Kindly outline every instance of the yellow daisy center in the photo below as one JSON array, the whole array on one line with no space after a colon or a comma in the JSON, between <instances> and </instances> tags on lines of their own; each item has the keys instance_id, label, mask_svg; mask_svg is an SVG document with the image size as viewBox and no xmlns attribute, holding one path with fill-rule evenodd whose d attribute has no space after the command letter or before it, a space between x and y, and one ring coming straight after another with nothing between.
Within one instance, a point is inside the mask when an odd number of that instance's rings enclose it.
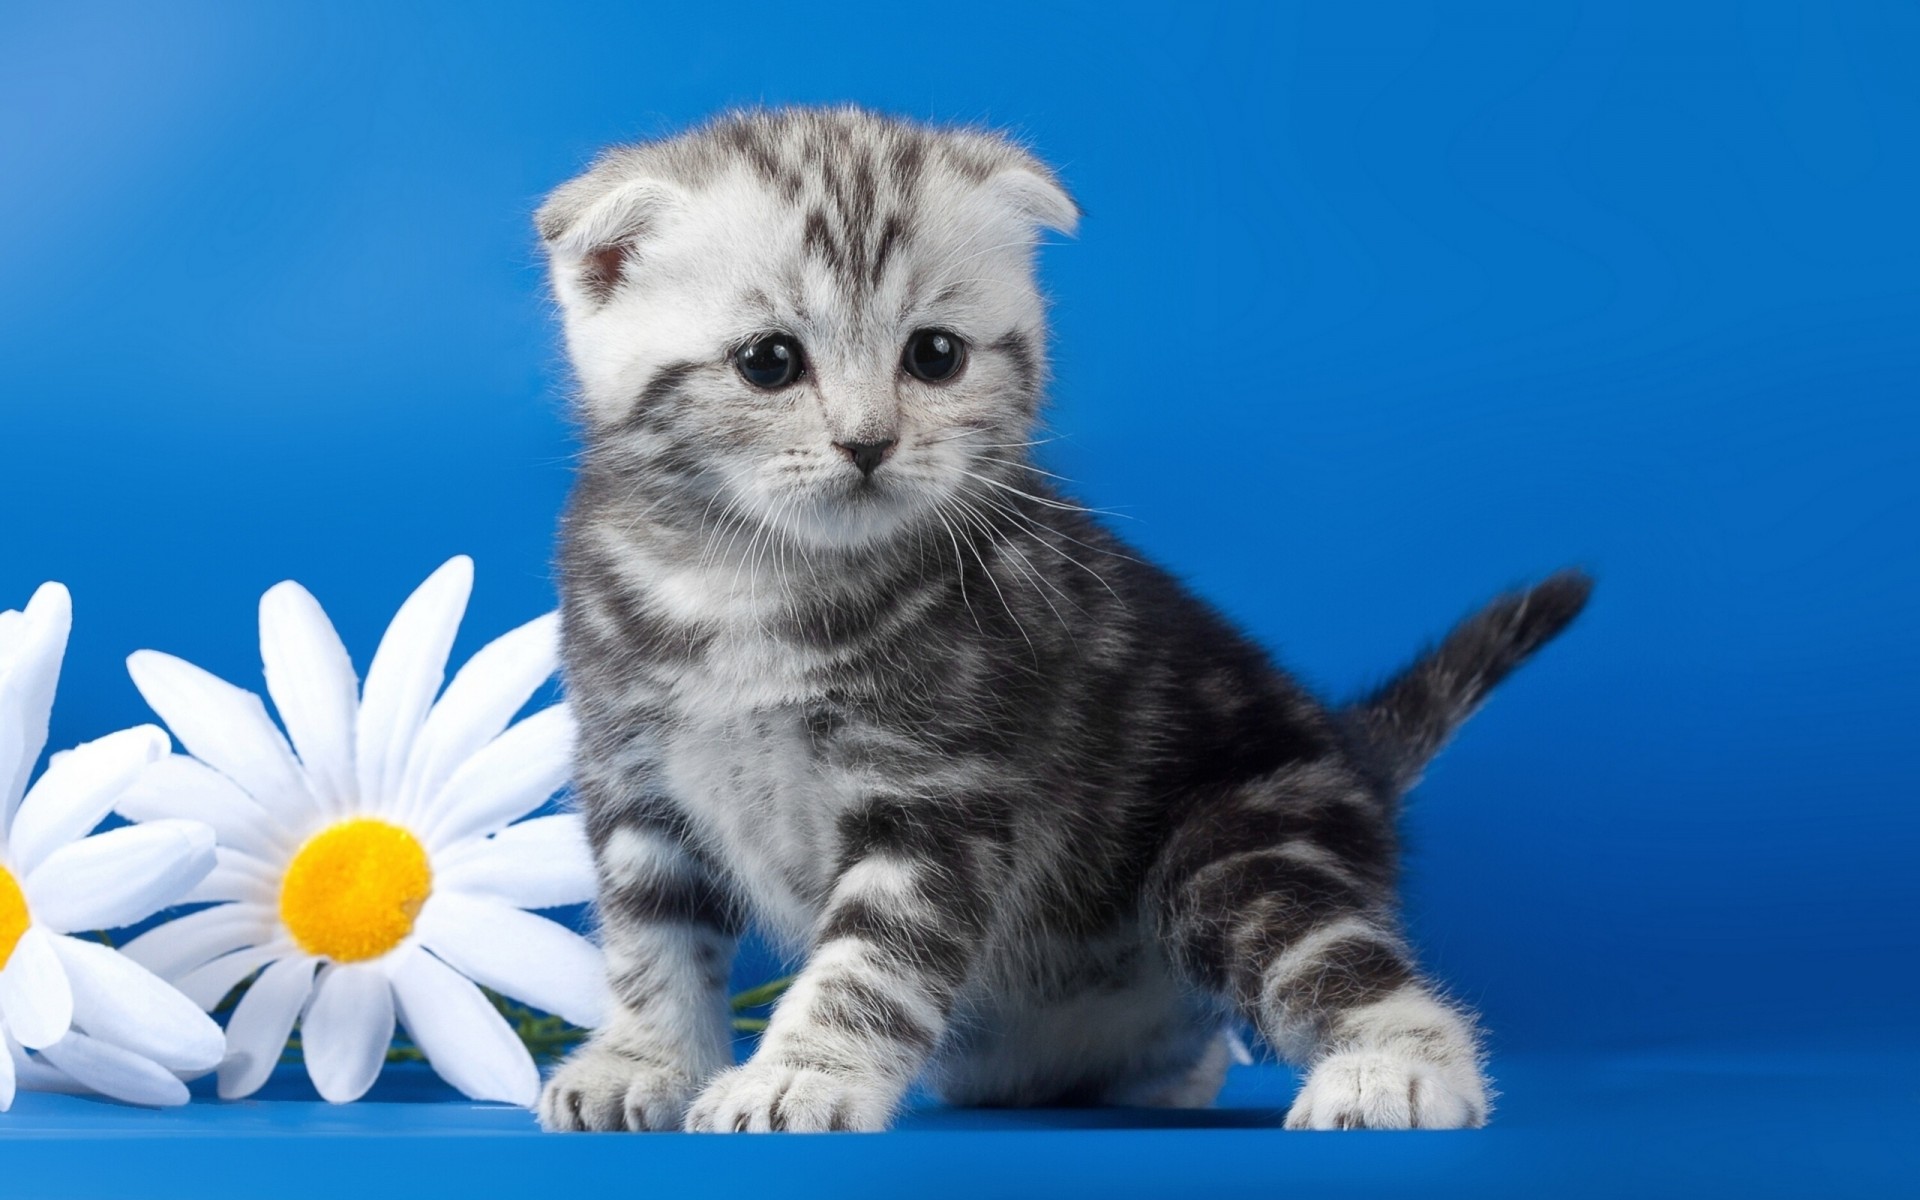
<instances>
[{"instance_id":1,"label":"yellow daisy center","mask_svg":"<svg viewBox=\"0 0 1920 1200\"><path fill-rule=\"evenodd\" d=\"M412 832L379 819L355 818L334 825L309 838L293 857L280 884L280 916L302 951L341 962L356 962L378 957L394 949L409 935L432 886L432 871L426 851Z\"/></svg>"},{"instance_id":2,"label":"yellow daisy center","mask_svg":"<svg viewBox=\"0 0 1920 1200\"><path fill-rule=\"evenodd\" d=\"M19 940L30 926L30 919L23 890L7 868L0 866L0 970L5 968Z\"/></svg>"}]
</instances>

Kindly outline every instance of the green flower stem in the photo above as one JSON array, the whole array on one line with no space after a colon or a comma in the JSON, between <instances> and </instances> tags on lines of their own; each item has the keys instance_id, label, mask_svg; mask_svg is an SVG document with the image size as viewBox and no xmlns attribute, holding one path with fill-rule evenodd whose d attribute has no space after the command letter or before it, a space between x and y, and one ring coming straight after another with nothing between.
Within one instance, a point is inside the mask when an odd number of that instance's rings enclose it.
<instances>
[{"instance_id":1,"label":"green flower stem","mask_svg":"<svg viewBox=\"0 0 1920 1200\"><path fill-rule=\"evenodd\" d=\"M740 992L731 999L731 1008L736 1012L767 1005L772 1003L789 988L796 976L788 975Z\"/></svg>"}]
</instances>

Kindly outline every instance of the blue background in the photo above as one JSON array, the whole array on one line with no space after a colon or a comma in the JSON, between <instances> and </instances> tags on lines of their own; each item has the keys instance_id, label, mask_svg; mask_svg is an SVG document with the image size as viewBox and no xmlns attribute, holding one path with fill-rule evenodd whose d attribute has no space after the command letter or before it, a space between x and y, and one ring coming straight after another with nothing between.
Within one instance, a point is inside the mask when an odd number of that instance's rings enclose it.
<instances>
[{"instance_id":1,"label":"blue background","mask_svg":"<svg viewBox=\"0 0 1920 1200\"><path fill-rule=\"evenodd\" d=\"M1430 964L1486 1015L1496 1055L1637 1053L1706 1045L1731 1053L1915 1047L1917 794L1912 771L1920 497L1920 10L1906 3L1515 2L1498 4L968 5L0 5L0 601L17 606L43 578L73 587L78 621L53 734L58 746L143 718L120 661L134 647L161 647L257 687L256 597L293 576L320 595L363 665L396 602L447 555L475 554L480 578L461 652L553 604L551 528L569 480L568 383L527 215L606 142L667 132L725 105L853 100L908 115L1010 126L1056 164L1088 212L1080 236L1043 252L1056 324L1053 468L1316 683L1337 694L1363 686L1492 590L1573 561L1602 580L1589 617L1500 693L1432 773L1410 814L1409 911Z\"/></svg>"}]
</instances>

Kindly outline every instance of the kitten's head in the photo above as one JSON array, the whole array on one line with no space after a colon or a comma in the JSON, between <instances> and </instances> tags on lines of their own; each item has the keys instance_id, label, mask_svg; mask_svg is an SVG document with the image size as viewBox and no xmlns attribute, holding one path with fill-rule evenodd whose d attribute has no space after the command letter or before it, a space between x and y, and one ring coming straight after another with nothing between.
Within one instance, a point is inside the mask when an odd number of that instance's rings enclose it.
<instances>
[{"instance_id":1,"label":"kitten's head","mask_svg":"<svg viewBox=\"0 0 1920 1200\"><path fill-rule=\"evenodd\" d=\"M634 488L681 500L666 511L744 514L814 546L864 546L923 519L965 492L993 494L979 478L1005 475L1036 415L1043 367L1043 305L1032 272L1033 249L1044 230L1071 231L1078 210L1044 166L1006 138L981 132L930 128L851 109L732 114L683 136L607 151L587 173L557 189L538 212L595 462L630 478Z\"/></svg>"}]
</instances>

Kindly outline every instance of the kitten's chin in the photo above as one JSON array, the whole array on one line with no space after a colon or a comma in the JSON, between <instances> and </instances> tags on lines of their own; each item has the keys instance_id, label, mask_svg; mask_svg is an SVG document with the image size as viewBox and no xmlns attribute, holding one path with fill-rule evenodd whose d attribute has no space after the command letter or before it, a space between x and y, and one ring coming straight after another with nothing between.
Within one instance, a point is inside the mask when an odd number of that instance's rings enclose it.
<instances>
[{"instance_id":1,"label":"kitten's chin","mask_svg":"<svg viewBox=\"0 0 1920 1200\"><path fill-rule=\"evenodd\" d=\"M838 494L815 497L797 506L788 524L792 537L818 549L845 550L866 549L883 543L903 532L913 519L917 506L907 498L879 489L861 487Z\"/></svg>"}]
</instances>

